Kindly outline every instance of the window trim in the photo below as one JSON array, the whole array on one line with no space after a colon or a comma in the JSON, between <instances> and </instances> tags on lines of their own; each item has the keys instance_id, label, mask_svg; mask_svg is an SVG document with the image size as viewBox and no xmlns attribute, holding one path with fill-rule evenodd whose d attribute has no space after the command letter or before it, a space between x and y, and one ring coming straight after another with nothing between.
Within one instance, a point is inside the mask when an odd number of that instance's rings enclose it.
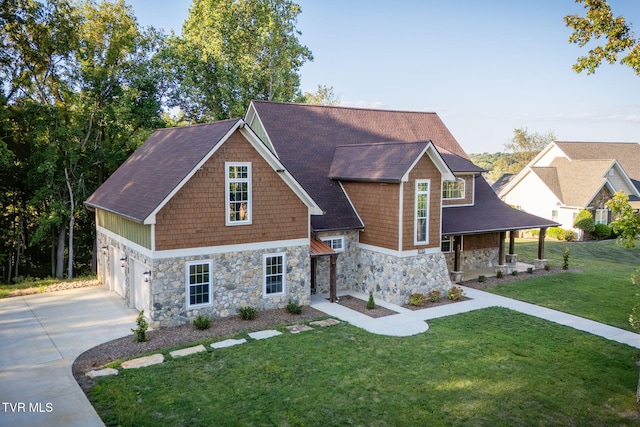
<instances>
[{"instance_id":1,"label":"window trim","mask_svg":"<svg viewBox=\"0 0 640 427\"><path fill-rule=\"evenodd\" d=\"M275 297L285 295L287 291L286 284L286 271L287 267L286 260L286 252L281 252L277 253L269 253L263 254L263 297ZM268 293L267 290L267 259L278 257L282 257L282 291L280 292Z\"/></svg>"},{"instance_id":2,"label":"window trim","mask_svg":"<svg viewBox=\"0 0 640 427\"><path fill-rule=\"evenodd\" d=\"M225 162L225 222L226 226L248 225L252 223L252 177L251 162ZM231 221L229 214L229 210L231 202L230 197L230 183L245 182L247 183L247 219L245 220ZM247 178L229 178L229 172L231 167L247 167Z\"/></svg>"},{"instance_id":3,"label":"window trim","mask_svg":"<svg viewBox=\"0 0 640 427\"><path fill-rule=\"evenodd\" d=\"M188 309L210 306L213 304L213 288L212 284L213 264L212 260L198 260L194 261L189 261L185 263L185 270L186 304ZM191 304L190 299L191 294L190 271L190 267L195 265L208 265L209 269L208 293L209 297L209 301L206 303L195 304Z\"/></svg>"},{"instance_id":4,"label":"window trim","mask_svg":"<svg viewBox=\"0 0 640 427\"><path fill-rule=\"evenodd\" d=\"M424 179L420 180L416 180L415 183L414 208L414 245L424 245L429 244L429 228L430 194L431 188L430 179ZM426 195L427 199L426 204L426 216L424 217L425 223L425 240L418 240L418 233L419 229L418 224L420 217L418 217L418 213L419 197L422 195ZM426 183L427 185L427 191L419 191L419 185Z\"/></svg>"},{"instance_id":5,"label":"window trim","mask_svg":"<svg viewBox=\"0 0 640 427\"><path fill-rule=\"evenodd\" d=\"M607 224L608 218L609 216L608 209L604 208L600 209L596 209L594 215L594 220L595 224ZM598 214L600 213L604 213L604 222L598 220Z\"/></svg>"},{"instance_id":6,"label":"window trim","mask_svg":"<svg viewBox=\"0 0 640 427\"><path fill-rule=\"evenodd\" d=\"M441 238L440 248L442 253L452 253L454 250L454 243L455 239L453 235L442 235ZM443 250L443 243L445 243L446 242L450 243L449 244L449 250Z\"/></svg>"},{"instance_id":7,"label":"window trim","mask_svg":"<svg viewBox=\"0 0 640 427\"><path fill-rule=\"evenodd\" d=\"M343 252L345 247L344 246L344 240L345 242L344 236L328 236L324 237L321 237L320 240L336 252ZM334 242L336 241L340 241L340 248L338 248L334 247Z\"/></svg>"},{"instance_id":8,"label":"window trim","mask_svg":"<svg viewBox=\"0 0 640 427\"><path fill-rule=\"evenodd\" d=\"M443 181L442 193L442 199L445 200L463 200L465 199L466 191L466 180L462 178L456 178L456 180L447 180ZM461 190L461 196L459 197L445 197L446 185L449 183L459 183L461 182L462 183Z\"/></svg>"}]
</instances>

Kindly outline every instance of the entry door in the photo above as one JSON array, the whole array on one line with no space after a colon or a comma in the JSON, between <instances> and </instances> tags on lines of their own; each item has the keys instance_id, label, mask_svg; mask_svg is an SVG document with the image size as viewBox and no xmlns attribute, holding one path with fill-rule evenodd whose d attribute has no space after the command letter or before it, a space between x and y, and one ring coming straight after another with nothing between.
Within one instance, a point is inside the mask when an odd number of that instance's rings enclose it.
<instances>
[{"instance_id":1,"label":"entry door","mask_svg":"<svg viewBox=\"0 0 640 427\"><path fill-rule=\"evenodd\" d=\"M109 285L111 289L119 295L124 298L125 294L125 272L126 266L123 268L121 265L121 258L123 258L124 254L123 252L116 248L110 246L110 280L112 281Z\"/></svg>"},{"instance_id":2,"label":"entry door","mask_svg":"<svg viewBox=\"0 0 640 427\"><path fill-rule=\"evenodd\" d=\"M133 284L132 289L132 301L131 305L140 311L145 310L145 313L149 314L150 296L150 282L145 282L144 272L147 270L147 266L136 260L132 260L132 265L130 281Z\"/></svg>"}]
</instances>

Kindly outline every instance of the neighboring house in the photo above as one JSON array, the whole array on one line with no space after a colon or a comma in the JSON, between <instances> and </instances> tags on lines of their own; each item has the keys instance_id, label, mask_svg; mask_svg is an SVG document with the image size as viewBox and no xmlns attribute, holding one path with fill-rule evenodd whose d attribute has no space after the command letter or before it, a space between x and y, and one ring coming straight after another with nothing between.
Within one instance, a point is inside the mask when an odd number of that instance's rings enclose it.
<instances>
[{"instance_id":1,"label":"neighboring house","mask_svg":"<svg viewBox=\"0 0 640 427\"><path fill-rule=\"evenodd\" d=\"M609 224L611 218L605 204L616 191L622 191L628 195L631 203L636 206L640 200L640 143L565 142L557 141L550 144L540 153L518 174L501 187L496 189L500 198L510 205L529 213L547 218L560 223L562 228L572 229L575 217L582 209L591 210L596 223Z\"/></svg>"},{"instance_id":2,"label":"neighboring house","mask_svg":"<svg viewBox=\"0 0 640 427\"><path fill-rule=\"evenodd\" d=\"M328 293L333 301L337 291L357 290L394 303L405 303L411 293L449 289L451 272L505 264L504 240L507 232L527 228L546 228L557 224L508 207L500 201L436 114L330 107L253 101L245 118L156 131L85 203L96 215L99 277L133 307L143 310L155 328L188 322L198 314L224 317L235 313L242 305L265 309L284 307L290 299L308 305L312 292Z\"/></svg>"}]
</instances>

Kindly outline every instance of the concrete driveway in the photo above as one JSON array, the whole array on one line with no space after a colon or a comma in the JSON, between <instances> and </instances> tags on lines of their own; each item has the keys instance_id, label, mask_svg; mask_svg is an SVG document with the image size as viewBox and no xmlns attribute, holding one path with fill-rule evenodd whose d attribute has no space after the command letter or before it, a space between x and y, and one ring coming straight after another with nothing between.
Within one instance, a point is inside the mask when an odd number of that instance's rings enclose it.
<instances>
[{"instance_id":1,"label":"concrete driveway","mask_svg":"<svg viewBox=\"0 0 640 427\"><path fill-rule=\"evenodd\" d=\"M74 379L71 368L75 358L88 349L104 342L130 334L138 312L128 308L119 297L102 286L90 287L0 300L0 426L103 426L101 420Z\"/></svg>"}]
</instances>

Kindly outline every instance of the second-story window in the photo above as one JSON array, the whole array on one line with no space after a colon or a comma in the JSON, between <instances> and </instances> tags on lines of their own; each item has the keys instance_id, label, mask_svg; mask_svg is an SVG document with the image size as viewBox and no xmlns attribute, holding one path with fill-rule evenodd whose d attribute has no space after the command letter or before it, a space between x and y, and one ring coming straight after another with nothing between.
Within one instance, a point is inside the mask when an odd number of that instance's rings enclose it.
<instances>
[{"instance_id":1,"label":"second-story window","mask_svg":"<svg viewBox=\"0 0 640 427\"><path fill-rule=\"evenodd\" d=\"M235 225L250 224L252 211L251 200L251 163L226 163L226 200L227 212L226 225Z\"/></svg>"},{"instance_id":2,"label":"second-story window","mask_svg":"<svg viewBox=\"0 0 640 427\"><path fill-rule=\"evenodd\" d=\"M444 181L442 188L442 198L445 200L449 200L464 199L465 195L465 183L464 179L459 178L454 181Z\"/></svg>"},{"instance_id":3,"label":"second-story window","mask_svg":"<svg viewBox=\"0 0 640 427\"><path fill-rule=\"evenodd\" d=\"M416 180L415 207L415 235L415 244L423 244L428 243L429 225L428 227L429 219L429 188L430 180Z\"/></svg>"}]
</instances>

